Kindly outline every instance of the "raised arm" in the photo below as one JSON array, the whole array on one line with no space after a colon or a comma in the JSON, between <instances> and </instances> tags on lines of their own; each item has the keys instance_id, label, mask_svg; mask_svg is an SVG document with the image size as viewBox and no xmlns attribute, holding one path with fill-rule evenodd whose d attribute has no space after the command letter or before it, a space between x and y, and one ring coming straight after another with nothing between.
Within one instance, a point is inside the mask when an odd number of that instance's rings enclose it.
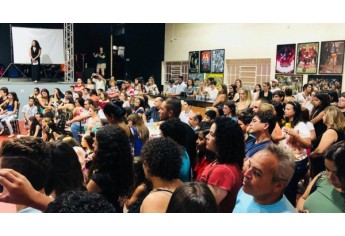
<instances>
[{"instance_id":1,"label":"raised arm","mask_svg":"<svg viewBox=\"0 0 345 236\"><path fill-rule=\"evenodd\" d=\"M54 199L44 194L39 192L33 188L31 184L26 177L15 171L11 169L0 169L0 184L4 187L4 191L0 195L0 202L4 202L8 203L24 205L28 206L44 211L50 202L52 202Z\"/></svg>"}]
</instances>

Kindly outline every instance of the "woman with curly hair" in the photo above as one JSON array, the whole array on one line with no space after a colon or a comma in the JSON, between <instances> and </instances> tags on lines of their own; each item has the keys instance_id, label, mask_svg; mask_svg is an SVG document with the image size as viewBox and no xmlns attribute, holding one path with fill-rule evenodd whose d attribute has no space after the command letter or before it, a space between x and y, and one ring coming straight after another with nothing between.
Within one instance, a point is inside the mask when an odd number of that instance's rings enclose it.
<instances>
[{"instance_id":1,"label":"woman with curly hair","mask_svg":"<svg viewBox=\"0 0 345 236\"><path fill-rule=\"evenodd\" d=\"M215 198L220 212L226 212L230 213L234 209L237 194L241 187L243 178L242 171L243 162L245 155L245 149L244 138L242 130L238 124L229 118L219 117L211 127L209 133L206 137L206 148L216 154L216 160L209 164L205 169L198 180L207 183Z\"/></svg>"},{"instance_id":2,"label":"woman with curly hair","mask_svg":"<svg viewBox=\"0 0 345 236\"><path fill-rule=\"evenodd\" d=\"M162 213L166 212L172 194L178 186L182 183L179 179L180 169L182 164L181 153L181 148L172 139L163 137L162 138L158 138L148 141L142 150L142 154L143 166L146 179L152 183L153 189L145 198L141 206L140 213Z\"/></svg>"},{"instance_id":3,"label":"woman with curly hair","mask_svg":"<svg viewBox=\"0 0 345 236\"><path fill-rule=\"evenodd\" d=\"M128 195L133 183L133 167L130 144L128 137L123 129L116 125L107 125L97 131L94 142L94 149L95 155L89 172L90 174L90 180L86 187L88 191L102 194L113 204L118 212L122 212L123 206L122 198Z\"/></svg>"}]
</instances>

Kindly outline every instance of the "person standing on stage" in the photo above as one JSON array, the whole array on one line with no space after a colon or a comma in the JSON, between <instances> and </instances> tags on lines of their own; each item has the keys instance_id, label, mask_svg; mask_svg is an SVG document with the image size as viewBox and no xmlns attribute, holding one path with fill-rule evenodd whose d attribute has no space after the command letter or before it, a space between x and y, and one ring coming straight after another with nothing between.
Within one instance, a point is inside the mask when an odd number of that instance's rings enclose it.
<instances>
[{"instance_id":1,"label":"person standing on stage","mask_svg":"<svg viewBox=\"0 0 345 236\"><path fill-rule=\"evenodd\" d=\"M100 47L100 52L98 53L93 53L94 57L97 58L96 74L97 72L98 74L101 69L101 73L100 73L103 77L105 76L106 62L106 58L105 54L103 50L103 47Z\"/></svg>"},{"instance_id":2,"label":"person standing on stage","mask_svg":"<svg viewBox=\"0 0 345 236\"><path fill-rule=\"evenodd\" d=\"M40 64L41 48L37 40L33 40L32 43L29 54L31 59L32 71L32 82L33 80L36 84L40 79Z\"/></svg>"}]
</instances>

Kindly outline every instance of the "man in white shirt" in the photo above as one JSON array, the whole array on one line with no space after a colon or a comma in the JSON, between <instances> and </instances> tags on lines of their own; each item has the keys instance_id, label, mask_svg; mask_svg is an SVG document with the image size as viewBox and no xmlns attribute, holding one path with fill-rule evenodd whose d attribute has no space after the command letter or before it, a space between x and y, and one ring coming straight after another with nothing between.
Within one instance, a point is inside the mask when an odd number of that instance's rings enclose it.
<instances>
[{"instance_id":1,"label":"man in white shirt","mask_svg":"<svg viewBox=\"0 0 345 236\"><path fill-rule=\"evenodd\" d=\"M277 79L273 78L272 80L271 78L271 90L269 90L273 93L276 91L280 90L280 88L278 86L279 81Z\"/></svg>"},{"instance_id":2,"label":"man in white shirt","mask_svg":"<svg viewBox=\"0 0 345 236\"><path fill-rule=\"evenodd\" d=\"M173 80L169 80L169 84L166 90L166 93L170 95L171 94L176 94L176 85L175 87L174 82Z\"/></svg>"},{"instance_id":3,"label":"man in white shirt","mask_svg":"<svg viewBox=\"0 0 345 236\"><path fill-rule=\"evenodd\" d=\"M92 80L95 84L95 88L96 90L100 89L104 89L102 90L105 91L106 80L99 74L93 73L92 76Z\"/></svg>"},{"instance_id":4,"label":"man in white shirt","mask_svg":"<svg viewBox=\"0 0 345 236\"><path fill-rule=\"evenodd\" d=\"M311 100L312 85L310 84L304 84L303 87L303 92L298 93L295 97L297 102L301 104L301 106L307 108L310 112L313 108L313 104L311 102L312 98Z\"/></svg>"},{"instance_id":5,"label":"man in white shirt","mask_svg":"<svg viewBox=\"0 0 345 236\"><path fill-rule=\"evenodd\" d=\"M34 99L33 97L29 97L29 99L28 104L24 105L23 109L22 110L24 117L24 121L25 121L24 125L25 127L23 128L28 129L29 127L28 128L29 123L29 119L31 116L35 116L35 115L37 112L37 108L38 107L34 106Z\"/></svg>"},{"instance_id":6,"label":"man in white shirt","mask_svg":"<svg viewBox=\"0 0 345 236\"><path fill-rule=\"evenodd\" d=\"M210 82L209 88L208 86L205 90L205 93L206 91L208 97L210 97L208 98L212 100L216 100L216 99L218 95L218 89L215 88L216 83L217 82L213 80L211 81Z\"/></svg>"},{"instance_id":7,"label":"man in white shirt","mask_svg":"<svg viewBox=\"0 0 345 236\"><path fill-rule=\"evenodd\" d=\"M183 81L183 76L180 75L178 78L178 84L176 86L176 90L175 95L179 95L182 93L180 92L185 92L185 91L187 87L187 86Z\"/></svg>"}]
</instances>

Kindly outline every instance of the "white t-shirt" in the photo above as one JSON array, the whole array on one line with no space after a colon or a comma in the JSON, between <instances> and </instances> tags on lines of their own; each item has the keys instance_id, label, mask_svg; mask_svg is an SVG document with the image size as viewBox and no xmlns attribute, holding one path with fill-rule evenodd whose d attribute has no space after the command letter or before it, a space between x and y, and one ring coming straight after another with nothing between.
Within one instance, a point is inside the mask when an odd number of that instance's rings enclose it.
<instances>
[{"instance_id":1,"label":"white t-shirt","mask_svg":"<svg viewBox=\"0 0 345 236\"><path fill-rule=\"evenodd\" d=\"M103 89L104 92L105 90L105 85L106 81L103 79L99 80L99 79L94 78L91 80L95 83L95 87L96 91L98 89Z\"/></svg>"},{"instance_id":2,"label":"white t-shirt","mask_svg":"<svg viewBox=\"0 0 345 236\"><path fill-rule=\"evenodd\" d=\"M218 95L218 91L215 87L213 90L209 87L208 87L204 90L207 91L208 94L210 99L215 100L216 100L216 99Z\"/></svg>"},{"instance_id":3,"label":"white t-shirt","mask_svg":"<svg viewBox=\"0 0 345 236\"><path fill-rule=\"evenodd\" d=\"M22 110L23 113L26 113L28 118L35 115L37 112L37 107L33 105L33 106L30 107L29 104L28 104L24 105L24 106Z\"/></svg>"},{"instance_id":4,"label":"white t-shirt","mask_svg":"<svg viewBox=\"0 0 345 236\"><path fill-rule=\"evenodd\" d=\"M176 87L176 94L180 95L182 91L183 92L186 90L187 86L183 81L181 84L177 84Z\"/></svg>"},{"instance_id":5,"label":"white t-shirt","mask_svg":"<svg viewBox=\"0 0 345 236\"><path fill-rule=\"evenodd\" d=\"M301 160L307 157L306 149L302 147L301 147L293 141L291 140L291 136L287 134L285 134L286 136L286 138L280 141L280 144L283 144L283 147L288 150L292 151L292 152L294 155L296 160ZM300 137L303 138L311 138L311 135L310 130L307 125L303 122L299 122L293 129L293 130L298 131ZM285 127L282 128L283 133L284 133Z\"/></svg>"}]
</instances>

